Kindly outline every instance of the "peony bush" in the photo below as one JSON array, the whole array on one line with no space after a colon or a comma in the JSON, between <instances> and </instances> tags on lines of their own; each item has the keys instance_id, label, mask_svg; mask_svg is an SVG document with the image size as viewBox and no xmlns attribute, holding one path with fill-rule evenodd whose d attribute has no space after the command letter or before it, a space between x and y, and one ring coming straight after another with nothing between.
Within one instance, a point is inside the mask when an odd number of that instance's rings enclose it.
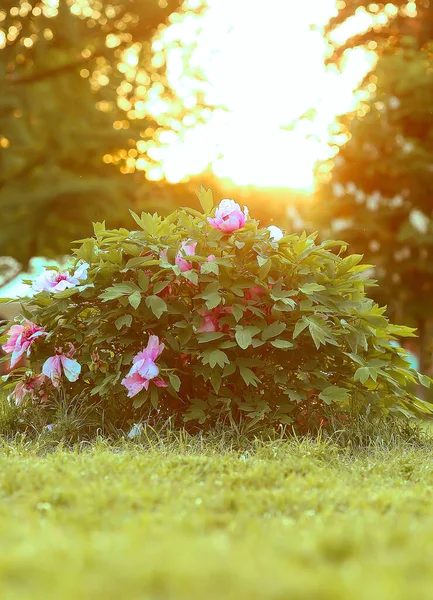
<instances>
[{"instance_id":1,"label":"peony bush","mask_svg":"<svg viewBox=\"0 0 433 600\"><path fill-rule=\"evenodd\" d=\"M408 417L433 414L431 405L412 394L413 384L430 385L431 380L411 369L405 351L395 343L402 337L414 335L414 329L390 324L383 309L366 296L366 288L372 285L359 255L345 255L346 244L335 240L316 245L314 235L286 233L275 226L264 228L233 200L223 199L215 210L211 191L201 188L198 194L204 213L186 207L164 218L150 214L132 215L139 229L132 231L125 229L107 230L104 223L94 224L94 237L80 241L74 252L75 266L65 273L50 267L33 285L34 295L23 303L22 316L3 330L1 344L13 369L5 379L11 397L18 405L47 413L47 423L52 402L61 394L71 406L78 401L96 409L102 422L121 427L141 419L150 412L182 422L211 425L221 419L255 419L272 424L323 425L330 412L343 422L347 415L391 413ZM27 356L27 365L19 366L22 357Z\"/></svg>"}]
</instances>

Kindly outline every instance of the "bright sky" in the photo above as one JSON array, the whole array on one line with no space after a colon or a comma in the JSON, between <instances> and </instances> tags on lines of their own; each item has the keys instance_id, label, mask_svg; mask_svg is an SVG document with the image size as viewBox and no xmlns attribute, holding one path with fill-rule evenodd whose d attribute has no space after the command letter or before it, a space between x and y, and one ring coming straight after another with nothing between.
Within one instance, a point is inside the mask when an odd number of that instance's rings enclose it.
<instances>
[{"instance_id":1,"label":"bright sky","mask_svg":"<svg viewBox=\"0 0 433 600\"><path fill-rule=\"evenodd\" d=\"M336 115L350 110L354 105L353 91L368 69L369 61L364 51L352 51L343 75L325 70L323 63L325 44L321 29L335 12L335 0L253 0L209 0L210 9L202 19L201 33L195 38L196 20L192 16L180 24L174 24L164 33L168 39L181 39L185 44L196 39L198 45L192 60L201 66L210 85L207 101L227 108L226 112L216 111L205 125L199 125L187 132L183 139L170 144L164 149L162 165L168 180L177 182L187 174L199 174L210 164L216 176L232 179L236 184L310 189L313 185L313 170L315 162L330 155L328 129ZM312 106L318 112L313 123L305 122L294 130L283 129ZM172 84L181 80L181 63L174 54L169 64ZM149 178L159 178L157 169L148 173ZM352 25L356 31L363 27L360 21Z\"/></svg>"}]
</instances>

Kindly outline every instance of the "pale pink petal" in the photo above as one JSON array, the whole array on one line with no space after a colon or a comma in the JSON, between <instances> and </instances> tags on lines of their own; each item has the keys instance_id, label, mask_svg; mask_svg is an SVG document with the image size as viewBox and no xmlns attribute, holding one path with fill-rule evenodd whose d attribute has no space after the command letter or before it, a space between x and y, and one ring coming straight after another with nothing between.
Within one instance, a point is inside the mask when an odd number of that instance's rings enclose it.
<instances>
[{"instance_id":1,"label":"pale pink petal","mask_svg":"<svg viewBox=\"0 0 433 600\"><path fill-rule=\"evenodd\" d=\"M240 206L231 199L223 199L220 203L216 210L214 219L208 218L209 223L214 227L226 233L230 233L243 227L248 216L248 209L245 207L243 212Z\"/></svg>"},{"instance_id":2,"label":"pale pink petal","mask_svg":"<svg viewBox=\"0 0 433 600\"><path fill-rule=\"evenodd\" d=\"M90 267L90 266L87 262L83 262L75 271L73 277L78 280L83 280L87 279L87 272Z\"/></svg>"},{"instance_id":3,"label":"pale pink petal","mask_svg":"<svg viewBox=\"0 0 433 600\"><path fill-rule=\"evenodd\" d=\"M137 372L144 378L148 380L155 378L159 373L159 368L150 358L143 362L143 363Z\"/></svg>"},{"instance_id":4,"label":"pale pink petal","mask_svg":"<svg viewBox=\"0 0 433 600\"><path fill-rule=\"evenodd\" d=\"M126 376L120 383L128 389L128 397L132 398L134 396L139 393L142 389L146 387L145 385L146 381L138 373L134 373L134 374ZM148 381L147 384L148 387Z\"/></svg>"},{"instance_id":5,"label":"pale pink petal","mask_svg":"<svg viewBox=\"0 0 433 600\"><path fill-rule=\"evenodd\" d=\"M175 263L179 268L181 272L182 272L188 271L193 269L192 263L183 258L180 254L178 254L175 259Z\"/></svg>"},{"instance_id":6,"label":"pale pink petal","mask_svg":"<svg viewBox=\"0 0 433 600\"><path fill-rule=\"evenodd\" d=\"M158 356L163 352L165 345L159 342L159 338L155 335L150 335L147 346L145 352L147 352L147 356L154 362Z\"/></svg>"},{"instance_id":7,"label":"pale pink petal","mask_svg":"<svg viewBox=\"0 0 433 600\"><path fill-rule=\"evenodd\" d=\"M213 332L218 331L218 322L214 315L210 313L205 315L200 326L198 330L197 329L198 333L205 332Z\"/></svg>"},{"instance_id":8,"label":"pale pink petal","mask_svg":"<svg viewBox=\"0 0 433 600\"><path fill-rule=\"evenodd\" d=\"M187 256L194 256L197 244L197 242L182 242L181 247L181 251Z\"/></svg>"},{"instance_id":9,"label":"pale pink petal","mask_svg":"<svg viewBox=\"0 0 433 600\"><path fill-rule=\"evenodd\" d=\"M28 391L25 382L19 382L12 393L11 396L14 400L16 405L19 406L21 405L24 398L27 395Z\"/></svg>"},{"instance_id":10,"label":"pale pink petal","mask_svg":"<svg viewBox=\"0 0 433 600\"><path fill-rule=\"evenodd\" d=\"M52 291L57 292L64 291L67 289L75 287L76 283L74 281L70 281L67 279L61 279L52 289Z\"/></svg>"},{"instance_id":11,"label":"pale pink petal","mask_svg":"<svg viewBox=\"0 0 433 600\"><path fill-rule=\"evenodd\" d=\"M217 221L217 219L209 217L207 219L211 226L217 229L219 229L219 224L220 220Z\"/></svg>"},{"instance_id":12,"label":"pale pink petal","mask_svg":"<svg viewBox=\"0 0 433 600\"><path fill-rule=\"evenodd\" d=\"M30 347L37 337L47 335L43 328L28 320L24 320L24 325L14 325L10 328L8 341L2 347L5 352L12 352L11 361L11 369L15 366L21 358L24 352L30 353Z\"/></svg>"},{"instance_id":13,"label":"pale pink petal","mask_svg":"<svg viewBox=\"0 0 433 600\"><path fill-rule=\"evenodd\" d=\"M216 210L216 216L223 216L230 213L237 212L241 212L240 205L232 199L226 199L221 200Z\"/></svg>"},{"instance_id":14,"label":"pale pink petal","mask_svg":"<svg viewBox=\"0 0 433 600\"><path fill-rule=\"evenodd\" d=\"M133 365L134 365L131 369L130 373L132 373L137 372L144 362L149 358L147 348L136 355L133 359Z\"/></svg>"},{"instance_id":15,"label":"pale pink petal","mask_svg":"<svg viewBox=\"0 0 433 600\"><path fill-rule=\"evenodd\" d=\"M29 386L33 389L37 389L42 386L45 380L45 375L42 373L37 376L33 377L28 383Z\"/></svg>"},{"instance_id":16,"label":"pale pink petal","mask_svg":"<svg viewBox=\"0 0 433 600\"><path fill-rule=\"evenodd\" d=\"M57 387L59 386L61 375L61 363L60 356L56 355L47 359L43 365L42 369L42 373L51 380L54 386Z\"/></svg>"},{"instance_id":17,"label":"pale pink petal","mask_svg":"<svg viewBox=\"0 0 433 600\"><path fill-rule=\"evenodd\" d=\"M16 325L11 326L8 333L9 335L7 342L2 346L3 351L7 353L13 352L15 348L18 339L22 334L24 330L24 326L16 324Z\"/></svg>"},{"instance_id":18,"label":"pale pink petal","mask_svg":"<svg viewBox=\"0 0 433 600\"><path fill-rule=\"evenodd\" d=\"M220 230L226 233L231 233L236 230L244 226L245 220L242 224L242 221L237 214L233 214L228 216L222 220L219 226Z\"/></svg>"},{"instance_id":19,"label":"pale pink petal","mask_svg":"<svg viewBox=\"0 0 433 600\"><path fill-rule=\"evenodd\" d=\"M160 379L155 379L154 378L153 383L159 387L165 388L168 387L168 384L162 380Z\"/></svg>"},{"instance_id":20,"label":"pale pink petal","mask_svg":"<svg viewBox=\"0 0 433 600\"><path fill-rule=\"evenodd\" d=\"M254 301L259 299L261 295L265 294L265 289L260 286L253 286L247 290L246 291L245 295L248 300L252 300Z\"/></svg>"},{"instance_id":21,"label":"pale pink petal","mask_svg":"<svg viewBox=\"0 0 433 600\"><path fill-rule=\"evenodd\" d=\"M81 370L81 365L74 359L69 358L65 355L63 353L60 357L61 362L63 366L64 373L67 379L71 382L75 382L78 378L80 374Z\"/></svg>"},{"instance_id":22,"label":"pale pink petal","mask_svg":"<svg viewBox=\"0 0 433 600\"><path fill-rule=\"evenodd\" d=\"M32 289L37 292L49 291L53 288L55 284L53 281L53 275L55 275L55 271L46 271L35 279L32 284Z\"/></svg>"},{"instance_id":23,"label":"pale pink petal","mask_svg":"<svg viewBox=\"0 0 433 600\"><path fill-rule=\"evenodd\" d=\"M76 350L74 345L70 342L68 342L69 348L69 350L68 351L64 353L67 357L68 358L72 358L74 355Z\"/></svg>"},{"instance_id":24,"label":"pale pink petal","mask_svg":"<svg viewBox=\"0 0 433 600\"><path fill-rule=\"evenodd\" d=\"M28 339L32 341L38 337L47 335L47 332L41 329L41 330L36 331L30 335Z\"/></svg>"},{"instance_id":25,"label":"pale pink petal","mask_svg":"<svg viewBox=\"0 0 433 600\"><path fill-rule=\"evenodd\" d=\"M16 350L14 350L11 356L11 360L10 367L13 368L21 359L23 355L27 349L30 345L31 344L27 342L23 344Z\"/></svg>"}]
</instances>

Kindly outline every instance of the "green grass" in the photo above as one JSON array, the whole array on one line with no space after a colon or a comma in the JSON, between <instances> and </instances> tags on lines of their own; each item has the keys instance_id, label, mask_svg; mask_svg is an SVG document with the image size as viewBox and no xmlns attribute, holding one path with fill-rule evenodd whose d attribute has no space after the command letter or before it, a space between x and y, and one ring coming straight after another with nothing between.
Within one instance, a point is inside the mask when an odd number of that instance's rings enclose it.
<instances>
[{"instance_id":1,"label":"green grass","mask_svg":"<svg viewBox=\"0 0 433 600\"><path fill-rule=\"evenodd\" d=\"M5 600L26 599L172 599L181 600L330 599L431 599L433 584L433 448L427 444L396 444L391 450L378 447L355 452L324 441L257 442L242 451L229 449L230 443L178 436L169 442L107 444L101 441L70 450L59 448L49 452L51 441L19 441L0 444L0 598Z\"/></svg>"}]
</instances>

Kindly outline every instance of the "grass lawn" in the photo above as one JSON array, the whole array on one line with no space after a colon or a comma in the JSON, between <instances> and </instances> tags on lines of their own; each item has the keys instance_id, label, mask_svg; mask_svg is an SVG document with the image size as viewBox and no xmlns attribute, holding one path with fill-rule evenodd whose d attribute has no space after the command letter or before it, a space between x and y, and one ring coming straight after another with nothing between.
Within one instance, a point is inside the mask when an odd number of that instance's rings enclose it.
<instances>
[{"instance_id":1,"label":"grass lawn","mask_svg":"<svg viewBox=\"0 0 433 600\"><path fill-rule=\"evenodd\" d=\"M3 600L28 599L175 599L184 600L221 599L245 600L264 599L432 599L433 584L433 449L400 447L392 450L374 449L351 454L325 442L262 443L250 452L223 451L212 444L157 446L146 450L138 444L109 445L101 442L75 451L60 449L47 454L40 445L0 444L0 596Z\"/></svg>"}]
</instances>

